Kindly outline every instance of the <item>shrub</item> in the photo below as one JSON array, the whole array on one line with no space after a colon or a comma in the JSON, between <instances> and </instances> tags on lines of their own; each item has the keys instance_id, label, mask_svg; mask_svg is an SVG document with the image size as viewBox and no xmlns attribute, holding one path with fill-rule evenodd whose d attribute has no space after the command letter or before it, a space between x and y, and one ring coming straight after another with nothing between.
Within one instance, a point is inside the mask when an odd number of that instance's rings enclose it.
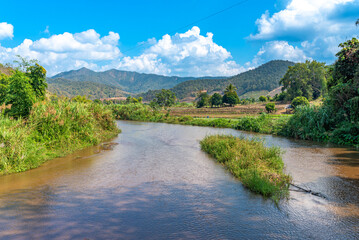
<instances>
[{"instance_id":1,"label":"shrub","mask_svg":"<svg viewBox=\"0 0 359 240\"><path fill-rule=\"evenodd\" d=\"M292 102L291 103L291 104L295 110L297 106L309 106L309 102L306 97L301 96L299 97L294 98Z\"/></svg>"},{"instance_id":2,"label":"shrub","mask_svg":"<svg viewBox=\"0 0 359 240\"><path fill-rule=\"evenodd\" d=\"M263 96L260 96L259 99L259 101L264 102L266 102L268 100L267 97Z\"/></svg>"},{"instance_id":3,"label":"shrub","mask_svg":"<svg viewBox=\"0 0 359 240\"><path fill-rule=\"evenodd\" d=\"M275 103L267 103L265 107L266 111L269 113L275 112L276 110Z\"/></svg>"}]
</instances>

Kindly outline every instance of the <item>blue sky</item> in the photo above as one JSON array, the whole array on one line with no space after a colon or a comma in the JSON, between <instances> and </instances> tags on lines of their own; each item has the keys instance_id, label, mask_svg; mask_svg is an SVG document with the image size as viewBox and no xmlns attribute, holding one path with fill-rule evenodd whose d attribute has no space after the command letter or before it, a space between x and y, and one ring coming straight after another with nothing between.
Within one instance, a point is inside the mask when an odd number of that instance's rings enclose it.
<instances>
[{"instance_id":1,"label":"blue sky","mask_svg":"<svg viewBox=\"0 0 359 240\"><path fill-rule=\"evenodd\" d=\"M273 59L284 59L299 62L313 59L330 63L334 62L339 43L359 34L359 29L354 24L359 15L359 0L353 0L256 0L239 1L233 0L194 0L172 1L157 0L119 1L110 0L94 1L21 1L4 1L0 10L0 62L4 63L13 61L15 55L38 59L45 67L50 75L63 71L85 67L98 71L114 68L124 70L180 76L233 75L259 65ZM243 3L215 16L192 25L188 25L239 2Z\"/></svg>"}]
</instances>

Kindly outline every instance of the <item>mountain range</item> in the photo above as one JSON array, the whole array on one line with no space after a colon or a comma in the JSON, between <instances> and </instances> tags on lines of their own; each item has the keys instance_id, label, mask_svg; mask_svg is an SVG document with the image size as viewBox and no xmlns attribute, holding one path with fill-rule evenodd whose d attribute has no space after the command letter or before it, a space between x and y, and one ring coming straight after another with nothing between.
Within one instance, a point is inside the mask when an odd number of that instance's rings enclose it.
<instances>
[{"instance_id":1,"label":"mountain range","mask_svg":"<svg viewBox=\"0 0 359 240\"><path fill-rule=\"evenodd\" d=\"M174 92L178 99L185 99L192 100L195 98L198 91L205 90L210 94L217 92L223 93L225 89L229 84L233 84L237 89L237 94L240 96L244 96L249 95L253 97L259 97L256 95L265 95L271 91L279 87L279 82L289 68L287 67L294 65L294 62L279 60L273 60L256 68L225 79L203 79L191 80L180 83L171 89ZM158 90L151 90L145 93L140 94L145 100L149 100L153 99Z\"/></svg>"},{"instance_id":2,"label":"mountain range","mask_svg":"<svg viewBox=\"0 0 359 240\"><path fill-rule=\"evenodd\" d=\"M80 68L82 69L64 72L57 74L50 79L55 79L59 78L66 79L74 81L83 82L91 82L115 87L123 91L128 92L134 94L149 91L147 90L161 89L163 88L168 89L173 87L182 82L190 80L199 79L203 78L185 77L169 76L165 76L153 74L147 74L127 71L123 71L114 69L102 72L96 72L86 68ZM203 77L210 79L222 79L225 77Z\"/></svg>"},{"instance_id":3,"label":"mountain range","mask_svg":"<svg viewBox=\"0 0 359 240\"><path fill-rule=\"evenodd\" d=\"M178 99L190 101L194 99L198 91L205 90L210 94L216 92L223 93L224 89L231 83L237 88L238 95L243 97L263 95L279 87L279 82L286 72L289 66L295 65L291 61L275 60L264 64L256 68L231 77L202 77L198 78L192 77L187 77L165 76L153 74L146 74L134 72L116 70L114 69L102 72L97 72L84 68L60 73L48 79L48 90L59 95L70 97L78 95L84 95L89 96L93 99L100 98L125 97L130 95L143 97L147 101L152 100L160 89L171 89L176 95ZM8 73L10 68L0 65L0 72Z\"/></svg>"}]
</instances>

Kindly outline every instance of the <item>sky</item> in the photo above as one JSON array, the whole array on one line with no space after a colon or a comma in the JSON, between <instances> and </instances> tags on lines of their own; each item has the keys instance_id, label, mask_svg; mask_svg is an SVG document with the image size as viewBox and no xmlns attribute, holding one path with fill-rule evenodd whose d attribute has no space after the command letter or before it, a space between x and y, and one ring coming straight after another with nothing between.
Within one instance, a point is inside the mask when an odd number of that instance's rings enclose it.
<instances>
[{"instance_id":1,"label":"sky","mask_svg":"<svg viewBox=\"0 0 359 240\"><path fill-rule=\"evenodd\" d=\"M116 69L172 76L230 76L256 67L271 60L279 59L300 62L307 60L315 60L332 64L335 60L335 54L339 51L338 44L359 35L359 27L355 26L355 22L359 17L359 0L201 0L183 0L179 1L151 0L124 1L120 0L82 0L42 1L38 0L28 1L2 1L0 11L0 63L12 63L19 55L28 59L36 59L48 70L48 77L61 72L85 67L97 71Z\"/></svg>"}]
</instances>

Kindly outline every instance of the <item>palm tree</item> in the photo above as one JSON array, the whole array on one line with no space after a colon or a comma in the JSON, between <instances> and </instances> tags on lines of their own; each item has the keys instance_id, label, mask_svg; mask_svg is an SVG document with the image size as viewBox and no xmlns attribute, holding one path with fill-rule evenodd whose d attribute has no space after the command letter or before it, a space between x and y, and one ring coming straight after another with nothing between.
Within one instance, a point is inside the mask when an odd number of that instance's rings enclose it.
<instances>
[{"instance_id":1,"label":"palm tree","mask_svg":"<svg viewBox=\"0 0 359 240\"><path fill-rule=\"evenodd\" d=\"M225 93L231 92L235 92L237 89L234 85L230 84L226 87L226 88L224 92Z\"/></svg>"},{"instance_id":2,"label":"palm tree","mask_svg":"<svg viewBox=\"0 0 359 240\"><path fill-rule=\"evenodd\" d=\"M356 24L357 27L359 24L359 20L358 18L355 24Z\"/></svg>"}]
</instances>

